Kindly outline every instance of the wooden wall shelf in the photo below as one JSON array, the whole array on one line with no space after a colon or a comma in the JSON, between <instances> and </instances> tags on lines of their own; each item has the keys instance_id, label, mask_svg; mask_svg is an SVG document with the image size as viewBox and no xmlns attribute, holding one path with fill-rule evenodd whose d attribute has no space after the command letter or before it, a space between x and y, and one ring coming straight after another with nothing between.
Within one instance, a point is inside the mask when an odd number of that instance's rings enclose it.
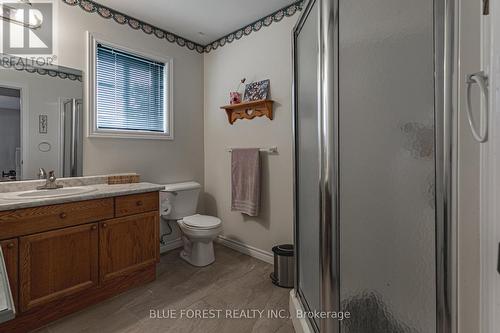
<instances>
[{"instance_id":1,"label":"wooden wall shelf","mask_svg":"<svg viewBox=\"0 0 500 333\"><path fill-rule=\"evenodd\" d=\"M265 99L267 100L262 100L242 102L242 103L223 106L220 108L225 110L228 118L229 123L232 125L236 120L241 119L252 119L258 117L267 116L271 120L273 120L273 105L274 101L269 99Z\"/></svg>"}]
</instances>

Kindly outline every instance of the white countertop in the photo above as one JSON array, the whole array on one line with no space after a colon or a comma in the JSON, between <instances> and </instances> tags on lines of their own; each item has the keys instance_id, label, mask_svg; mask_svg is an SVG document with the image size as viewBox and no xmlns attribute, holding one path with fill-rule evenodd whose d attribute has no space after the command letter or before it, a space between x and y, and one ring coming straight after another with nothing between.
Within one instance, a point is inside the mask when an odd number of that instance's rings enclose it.
<instances>
[{"instance_id":1,"label":"white countertop","mask_svg":"<svg viewBox=\"0 0 500 333\"><path fill-rule=\"evenodd\" d=\"M91 192L73 195L49 198L39 198L35 199L31 198L11 200L2 199L0 194L0 211L13 210L25 208L58 204L63 203L81 201L102 198L119 196L131 194L159 191L165 188L164 186L156 184L141 182L142 183L121 184L113 185L101 184L89 185L96 190Z\"/></svg>"}]
</instances>

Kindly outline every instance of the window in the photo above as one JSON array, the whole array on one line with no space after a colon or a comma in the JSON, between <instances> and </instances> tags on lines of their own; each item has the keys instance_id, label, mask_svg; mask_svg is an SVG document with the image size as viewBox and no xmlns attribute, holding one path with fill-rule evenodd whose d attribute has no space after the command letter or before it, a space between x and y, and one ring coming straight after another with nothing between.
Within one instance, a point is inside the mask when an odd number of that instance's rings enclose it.
<instances>
[{"instance_id":1,"label":"window","mask_svg":"<svg viewBox=\"0 0 500 333\"><path fill-rule=\"evenodd\" d=\"M91 67L92 78L93 100L89 103L93 106L91 131L88 135L101 137L152 138L172 139L170 108L171 103L169 78L171 61L155 58L125 49L91 37L92 54Z\"/></svg>"}]
</instances>

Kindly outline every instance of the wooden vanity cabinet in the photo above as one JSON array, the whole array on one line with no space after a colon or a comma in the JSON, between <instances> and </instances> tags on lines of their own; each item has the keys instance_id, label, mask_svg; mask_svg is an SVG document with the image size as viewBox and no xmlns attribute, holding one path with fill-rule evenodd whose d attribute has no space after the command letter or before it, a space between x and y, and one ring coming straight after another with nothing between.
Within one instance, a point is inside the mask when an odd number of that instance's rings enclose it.
<instances>
[{"instance_id":1,"label":"wooden vanity cabinet","mask_svg":"<svg viewBox=\"0 0 500 333\"><path fill-rule=\"evenodd\" d=\"M46 304L58 299L92 288L98 284L98 225L93 223L26 236L20 238L20 311L26 311L34 307Z\"/></svg>"},{"instance_id":2,"label":"wooden vanity cabinet","mask_svg":"<svg viewBox=\"0 0 500 333\"><path fill-rule=\"evenodd\" d=\"M0 241L0 246L1 246L6 268L13 299L14 303L17 309L18 303L18 240L16 237L15 239L11 239Z\"/></svg>"},{"instance_id":3,"label":"wooden vanity cabinet","mask_svg":"<svg viewBox=\"0 0 500 333\"><path fill-rule=\"evenodd\" d=\"M156 277L156 264L159 259L159 192L144 193L48 206L0 212L0 244L4 255L11 288L16 306L16 318L0 325L0 332L28 332L69 314L118 294L133 287L153 281Z\"/></svg>"},{"instance_id":4,"label":"wooden vanity cabinet","mask_svg":"<svg viewBox=\"0 0 500 333\"><path fill-rule=\"evenodd\" d=\"M158 252L159 247L158 243L159 237L158 233L159 217L157 212L149 212L105 221L100 223L99 252L100 281L105 282L121 276L127 275L144 267L156 263Z\"/></svg>"}]
</instances>

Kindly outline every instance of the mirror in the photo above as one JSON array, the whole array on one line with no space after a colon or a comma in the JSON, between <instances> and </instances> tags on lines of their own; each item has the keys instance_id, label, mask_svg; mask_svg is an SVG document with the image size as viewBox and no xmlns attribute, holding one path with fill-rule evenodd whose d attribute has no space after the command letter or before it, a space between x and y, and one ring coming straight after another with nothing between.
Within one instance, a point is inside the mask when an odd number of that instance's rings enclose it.
<instances>
[{"instance_id":1,"label":"mirror","mask_svg":"<svg viewBox=\"0 0 500 333\"><path fill-rule=\"evenodd\" d=\"M54 170L57 178L66 177L82 176L83 109L82 104L83 93L82 72L78 70L59 66L55 67L38 67L23 60L17 63L13 61L0 63L0 181L8 181L38 179L39 168L43 168L47 171Z\"/></svg>"}]
</instances>

